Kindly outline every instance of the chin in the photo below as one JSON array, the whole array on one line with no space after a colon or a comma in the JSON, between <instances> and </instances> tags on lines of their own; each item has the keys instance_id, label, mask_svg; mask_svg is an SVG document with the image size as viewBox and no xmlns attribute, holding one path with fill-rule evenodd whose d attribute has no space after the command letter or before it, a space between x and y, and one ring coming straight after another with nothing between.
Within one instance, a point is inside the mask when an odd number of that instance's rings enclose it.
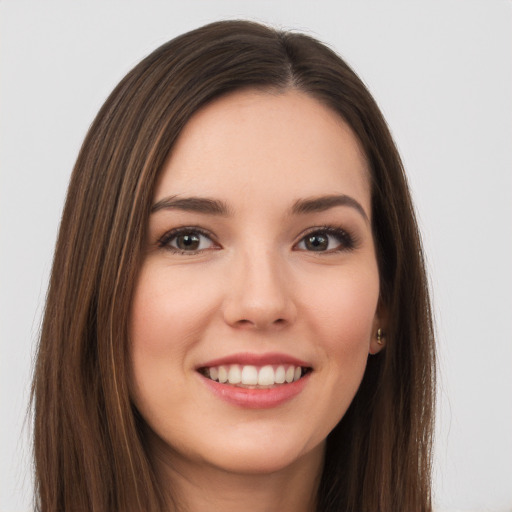
<instances>
[{"instance_id":1,"label":"chin","mask_svg":"<svg viewBox=\"0 0 512 512\"><path fill-rule=\"evenodd\" d=\"M243 475L259 475L277 473L301 463L306 459L315 458L322 461L325 441L311 447L299 443L293 444L285 441L291 440L277 440L271 436L264 439L256 438L249 445L246 438L241 444L230 443L230 446L220 452L216 450L210 450L210 455L207 460L210 465L223 469L228 472Z\"/></svg>"}]
</instances>

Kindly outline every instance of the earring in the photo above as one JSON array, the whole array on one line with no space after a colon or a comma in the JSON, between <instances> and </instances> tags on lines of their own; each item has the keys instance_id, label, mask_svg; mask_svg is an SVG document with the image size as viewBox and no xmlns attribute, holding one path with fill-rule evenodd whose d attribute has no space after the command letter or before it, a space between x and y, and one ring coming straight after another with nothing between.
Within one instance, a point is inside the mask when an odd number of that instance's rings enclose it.
<instances>
[{"instance_id":1,"label":"earring","mask_svg":"<svg viewBox=\"0 0 512 512\"><path fill-rule=\"evenodd\" d=\"M378 328L376 335L377 342L379 345L383 345L383 340L384 334L381 328Z\"/></svg>"}]
</instances>

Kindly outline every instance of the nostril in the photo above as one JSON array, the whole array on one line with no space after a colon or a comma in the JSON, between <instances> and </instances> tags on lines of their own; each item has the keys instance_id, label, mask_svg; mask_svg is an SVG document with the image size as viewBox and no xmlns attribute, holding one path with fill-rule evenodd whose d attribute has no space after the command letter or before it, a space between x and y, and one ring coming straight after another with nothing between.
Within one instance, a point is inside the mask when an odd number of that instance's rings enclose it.
<instances>
[{"instance_id":1,"label":"nostril","mask_svg":"<svg viewBox=\"0 0 512 512\"><path fill-rule=\"evenodd\" d=\"M237 321L234 325L242 328L247 327L254 327L261 328L267 326L269 327L273 325L276 326L281 326L286 324L287 320L283 318L277 318L276 320L268 322L261 322L257 320L241 319Z\"/></svg>"},{"instance_id":2,"label":"nostril","mask_svg":"<svg viewBox=\"0 0 512 512\"><path fill-rule=\"evenodd\" d=\"M233 324L233 325L240 328L247 328L252 327L256 324L252 321L247 319L241 319L237 321Z\"/></svg>"}]
</instances>

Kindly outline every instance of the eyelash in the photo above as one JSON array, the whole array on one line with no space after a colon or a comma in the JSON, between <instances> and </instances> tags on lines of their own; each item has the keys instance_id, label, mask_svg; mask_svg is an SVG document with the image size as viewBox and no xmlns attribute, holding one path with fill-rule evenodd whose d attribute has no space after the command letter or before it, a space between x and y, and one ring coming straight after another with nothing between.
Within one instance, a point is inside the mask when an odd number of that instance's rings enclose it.
<instances>
[{"instance_id":1,"label":"eyelash","mask_svg":"<svg viewBox=\"0 0 512 512\"><path fill-rule=\"evenodd\" d=\"M301 243L305 243L307 237L311 237L314 235L325 235L336 238L339 243L339 247L322 251L306 251L309 252L317 252L325 254L330 254L353 250L356 246L357 241L354 236L350 234L343 228L335 226L322 226L310 229L307 233L302 236L299 241L294 247Z\"/></svg>"},{"instance_id":2,"label":"eyelash","mask_svg":"<svg viewBox=\"0 0 512 512\"><path fill-rule=\"evenodd\" d=\"M158 248L164 248L172 252L177 254L192 255L200 253L206 250L210 250L212 249L187 250L183 250L170 245L171 241L172 241L181 235L199 235L208 238L214 245L216 243L211 233L200 228L191 226L189 227L182 227L173 229L164 234L158 241Z\"/></svg>"},{"instance_id":3,"label":"eyelash","mask_svg":"<svg viewBox=\"0 0 512 512\"><path fill-rule=\"evenodd\" d=\"M313 228L306 232L294 246L294 250L303 250L306 252L317 252L321 254L330 254L353 250L356 246L357 240L343 228L334 226L322 226ZM159 248L164 248L176 254L191 255L195 255L207 250L212 250L212 248L192 250L184 250L170 245L171 242L181 235L197 235L208 238L214 245L216 243L211 233L201 228L192 226L188 227L182 227L173 229L163 235L157 242ZM322 250L318 251L302 249L295 249L300 244L305 244L307 237L311 237L315 235L324 235L335 238L339 242L339 246L333 249Z\"/></svg>"}]
</instances>

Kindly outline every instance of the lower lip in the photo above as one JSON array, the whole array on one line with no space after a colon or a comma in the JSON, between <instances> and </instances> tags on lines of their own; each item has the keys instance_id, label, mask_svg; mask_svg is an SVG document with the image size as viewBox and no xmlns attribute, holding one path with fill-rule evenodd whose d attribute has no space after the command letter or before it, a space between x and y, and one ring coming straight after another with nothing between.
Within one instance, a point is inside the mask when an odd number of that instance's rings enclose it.
<instances>
[{"instance_id":1,"label":"lower lip","mask_svg":"<svg viewBox=\"0 0 512 512\"><path fill-rule=\"evenodd\" d=\"M311 372L292 383L279 385L273 388L261 389L250 389L219 383L201 375L201 377L205 384L216 396L229 403L242 408L255 409L264 409L276 407L287 402L297 396L303 389L307 383L311 374Z\"/></svg>"}]
</instances>

